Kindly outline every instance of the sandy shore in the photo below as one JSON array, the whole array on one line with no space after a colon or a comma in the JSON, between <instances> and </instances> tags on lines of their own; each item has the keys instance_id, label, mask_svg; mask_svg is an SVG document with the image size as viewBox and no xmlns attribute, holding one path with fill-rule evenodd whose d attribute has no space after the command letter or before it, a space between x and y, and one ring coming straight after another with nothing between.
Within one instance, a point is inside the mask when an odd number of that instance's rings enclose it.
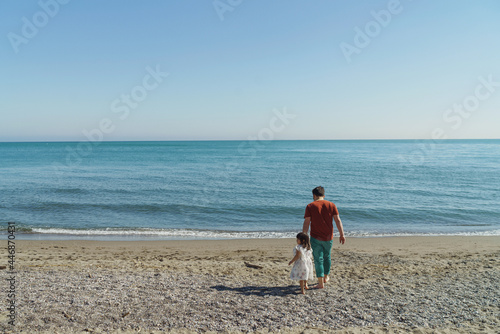
<instances>
[{"instance_id":1,"label":"sandy shore","mask_svg":"<svg viewBox=\"0 0 500 334\"><path fill-rule=\"evenodd\" d=\"M500 333L500 237L394 237L389 238L348 238L346 245L334 245L332 279L324 290L308 290L305 296L299 294L298 284L288 279L290 268L287 264L292 257L293 239L232 240L218 241L145 241L123 242L66 241L16 241L16 328L7 324L6 293L0 306L0 331L34 333L136 332L159 333L167 331L178 333L204 332L359 333ZM7 282L2 280L1 291L7 291ZM1 244L7 262L5 239ZM7 277L7 269L2 269L3 277ZM248 267L244 262L261 267Z\"/></svg>"}]
</instances>

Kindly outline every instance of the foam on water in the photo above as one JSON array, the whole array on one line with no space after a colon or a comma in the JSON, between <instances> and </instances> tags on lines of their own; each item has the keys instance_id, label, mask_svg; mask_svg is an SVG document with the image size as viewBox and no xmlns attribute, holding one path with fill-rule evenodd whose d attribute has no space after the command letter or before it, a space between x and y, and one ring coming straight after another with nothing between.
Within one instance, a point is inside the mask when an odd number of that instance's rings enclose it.
<instances>
[{"instance_id":1,"label":"foam on water","mask_svg":"<svg viewBox=\"0 0 500 334\"><path fill-rule=\"evenodd\" d=\"M134 239L141 240L145 239L150 240L201 240L240 239L257 239L280 238L295 238L297 231L282 232L272 231L250 231L246 232L236 231L231 231L176 229L114 229L108 228L104 229L84 230L49 228L34 228L27 232L18 235L18 239L33 239L39 236L47 236L51 239L65 238L70 239L76 239L81 238L85 239L112 240L127 240ZM435 233L407 233L401 232L387 233L383 233L360 231L349 231L346 237L385 237L408 236L500 236L500 229L480 232Z\"/></svg>"}]
</instances>

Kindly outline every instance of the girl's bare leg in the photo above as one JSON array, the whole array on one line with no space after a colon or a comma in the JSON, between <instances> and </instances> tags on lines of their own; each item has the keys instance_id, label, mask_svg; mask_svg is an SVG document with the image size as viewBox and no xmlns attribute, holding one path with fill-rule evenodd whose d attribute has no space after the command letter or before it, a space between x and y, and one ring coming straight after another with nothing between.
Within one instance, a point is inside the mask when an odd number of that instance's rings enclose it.
<instances>
[{"instance_id":1,"label":"girl's bare leg","mask_svg":"<svg viewBox=\"0 0 500 334\"><path fill-rule=\"evenodd\" d=\"M305 282L307 281L301 280L300 281L301 293L304 294L305 294Z\"/></svg>"}]
</instances>

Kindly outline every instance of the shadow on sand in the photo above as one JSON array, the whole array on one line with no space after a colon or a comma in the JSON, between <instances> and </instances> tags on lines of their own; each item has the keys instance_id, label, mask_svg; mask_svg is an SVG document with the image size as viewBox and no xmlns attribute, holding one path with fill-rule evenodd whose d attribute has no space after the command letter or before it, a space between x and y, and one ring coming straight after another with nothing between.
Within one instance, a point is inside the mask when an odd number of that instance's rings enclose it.
<instances>
[{"instance_id":1,"label":"shadow on sand","mask_svg":"<svg viewBox=\"0 0 500 334\"><path fill-rule=\"evenodd\" d=\"M210 287L218 291L233 291L239 294L249 296L249 295L264 296L266 295L271 296L280 296L300 294L300 287L296 285L282 286L273 287L265 286L256 286L234 287L230 287L222 285L218 285Z\"/></svg>"}]
</instances>

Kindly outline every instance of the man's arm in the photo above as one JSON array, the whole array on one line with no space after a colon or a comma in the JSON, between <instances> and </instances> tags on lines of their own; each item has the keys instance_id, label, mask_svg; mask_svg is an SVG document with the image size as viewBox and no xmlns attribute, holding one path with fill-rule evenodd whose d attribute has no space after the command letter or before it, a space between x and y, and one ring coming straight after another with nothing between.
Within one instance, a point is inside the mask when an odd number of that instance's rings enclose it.
<instances>
[{"instance_id":1,"label":"man's arm","mask_svg":"<svg viewBox=\"0 0 500 334\"><path fill-rule=\"evenodd\" d=\"M340 243L343 244L345 243L345 239L342 222L341 221L339 215L334 215L333 217L340 235L339 240Z\"/></svg>"},{"instance_id":2,"label":"man's arm","mask_svg":"<svg viewBox=\"0 0 500 334\"><path fill-rule=\"evenodd\" d=\"M303 224L303 233L308 234L311 222L311 218L310 217L306 217Z\"/></svg>"}]
</instances>

